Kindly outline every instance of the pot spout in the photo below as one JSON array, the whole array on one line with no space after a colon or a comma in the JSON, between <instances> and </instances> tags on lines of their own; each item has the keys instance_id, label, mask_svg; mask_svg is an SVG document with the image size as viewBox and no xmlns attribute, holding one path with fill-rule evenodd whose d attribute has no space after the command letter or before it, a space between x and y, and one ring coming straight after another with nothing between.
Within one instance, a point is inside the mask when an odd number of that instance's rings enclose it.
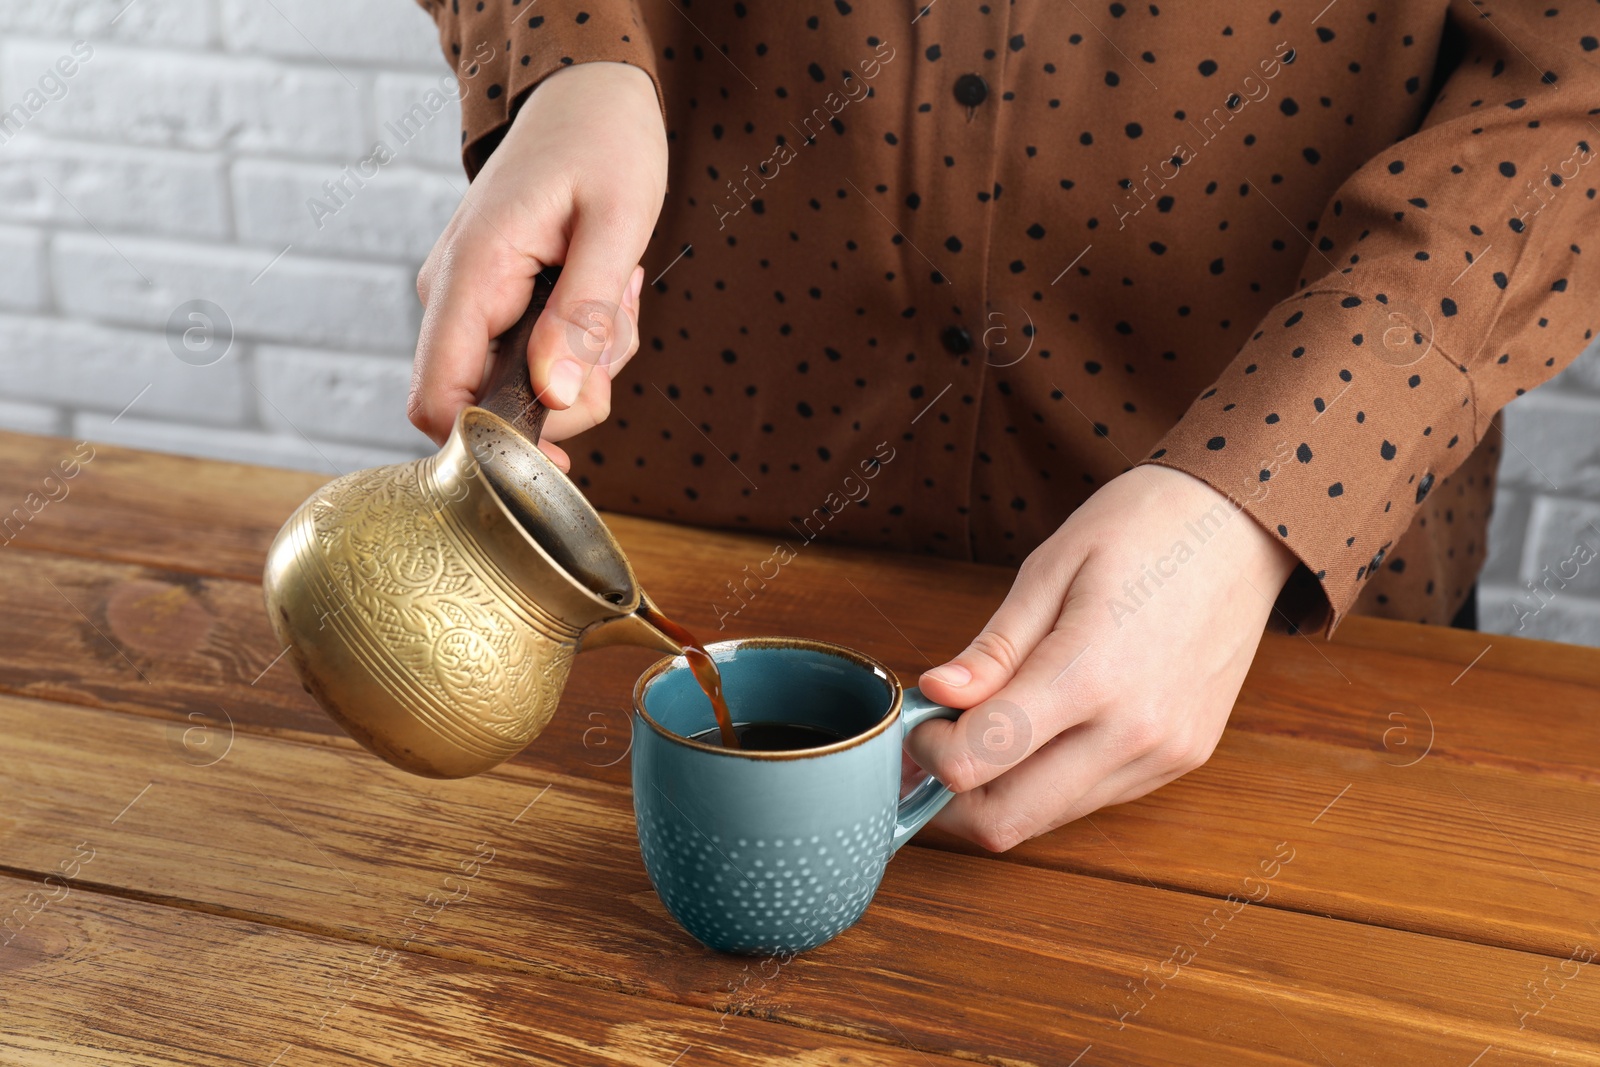
<instances>
[{"instance_id":1,"label":"pot spout","mask_svg":"<svg viewBox=\"0 0 1600 1067\"><path fill-rule=\"evenodd\" d=\"M693 636L665 617L648 597L641 592L639 606L635 611L603 620L585 629L579 638L579 650L586 651L595 648L617 645L629 645L649 648L675 655L683 653L685 644L694 642Z\"/></svg>"}]
</instances>

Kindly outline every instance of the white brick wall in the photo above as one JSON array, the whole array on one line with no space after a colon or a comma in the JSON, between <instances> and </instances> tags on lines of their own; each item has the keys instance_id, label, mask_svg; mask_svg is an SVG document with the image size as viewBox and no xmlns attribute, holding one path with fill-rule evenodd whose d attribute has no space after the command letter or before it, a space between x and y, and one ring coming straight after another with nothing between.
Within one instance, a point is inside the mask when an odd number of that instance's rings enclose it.
<instances>
[{"instance_id":1,"label":"white brick wall","mask_svg":"<svg viewBox=\"0 0 1600 1067\"><path fill-rule=\"evenodd\" d=\"M343 207L325 192L324 185L342 176L325 165L251 160L238 162L232 170L232 185L239 239L279 247L290 242L306 249L360 257L413 260L424 258L456 207L468 183L462 174L452 178L393 162L363 187L349 186L355 193ZM336 214L315 213L306 205L314 198Z\"/></svg>"},{"instance_id":2,"label":"white brick wall","mask_svg":"<svg viewBox=\"0 0 1600 1067\"><path fill-rule=\"evenodd\" d=\"M71 318L100 320L163 330L173 309L190 298L211 299L226 311L238 335L294 342L404 351L414 344L420 313L415 293L415 267L401 264L326 259L290 253L278 258L279 249L168 241L120 235L110 241L96 233L60 233L51 238L51 281L60 310Z\"/></svg>"},{"instance_id":3,"label":"white brick wall","mask_svg":"<svg viewBox=\"0 0 1600 1067\"><path fill-rule=\"evenodd\" d=\"M44 233L37 229L0 226L0 308L34 310L42 307L46 299L46 277L44 269ZM0 204L4 204L3 180L0 180Z\"/></svg>"},{"instance_id":4,"label":"white brick wall","mask_svg":"<svg viewBox=\"0 0 1600 1067\"><path fill-rule=\"evenodd\" d=\"M363 61L383 67L441 66L437 41L431 22L413 4L410 11L401 11L395 0L362 0L330 3L319 0L277 0L272 5L255 0L220 0L222 41L229 52L302 58Z\"/></svg>"},{"instance_id":5,"label":"white brick wall","mask_svg":"<svg viewBox=\"0 0 1600 1067\"><path fill-rule=\"evenodd\" d=\"M365 95L358 87L327 66L102 43L72 82L66 97L44 108L29 127L51 135L150 146L276 154L312 158L356 153L366 147ZM0 54L0 93L10 102L21 98L42 72L67 51L68 39L38 41L9 38Z\"/></svg>"},{"instance_id":6,"label":"white brick wall","mask_svg":"<svg viewBox=\"0 0 1600 1067\"><path fill-rule=\"evenodd\" d=\"M182 422L226 426L237 425L249 418L254 404L241 361L226 358L208 367L192 366L175 358L162 333L112 328L70 319L22 315L0 315L0 365L5 368L5 398L57 405L70 412L97 411L116 415L132 403L139 415L155 415Z\"/></svg>"},{"instance_id":7,"label":"white brick wall","mask_svg":"<svg viewBox=\"0 0 1600 1067\"><path fill-rule=\"evenodd\" d=\"M83 226L85 217L102 229L135 231L159 226L165 234L223 240L229 235L226 171L221 154L122 148L112 154L103 144L74 142L44 138L31 127L6 144L0 155L0 220L53 228Z\"/></svg>"},{"instance_id":8,"label":"white brick wall","mask_svg":"<svg viewBox=\"0 0 1600 1067\"><path fill-rule=\"evenodd\" d=\"M47 3L32 3L21 0L7 0L0 8L0 31L21 37L153 42L169 47L203 46L214 39L216 19L211 0L164 0L160 3L129 5L126 0L51 0Z\"/></svg>"},{"instance_id":9,"label":"white brick wall","mask_svg":"<svg viewBox=\"0 0 1600 1067\"><path fill-rule=\"evenodd\" d=\"M1481 580L1480 627L1486 631L1600 645L1600 347L1597 343L1556 379L1506 408L1506 439L1497 508L1490 539L1490 556Z\"/></svg>"},{"instance_id":10,"label":"white brick wall","mask_svg":"<svg viewBox=\"0 0 1600 1067\"><path fill-rule=\"evenodd\" d=\"M111 442L333 472L424 454L432 447L405 419L404 404L420 311L414 293L416 270L467 186L458 162L459 114L431 20L408 0L51 0L0 0L0 114L18 102L81 40L73 76L17 129L0 126L0 426L31 432L80 434ZM197 299L222 307L233 337L224 358L203 367L175 358L166 330L176 308ZM394 157L340 205L323 188L369 157L380 138ZM313 196L339 209L318 222L306 203Z\"/></svg>"},{"instance_id":11,"label":"white brick wall","mask_svg":"<svg viewBox=\"0 0 1600 1067\"><path fill-rule=\"evenodd\" d=\"M0 127L0 427L324 471L344 471L431 450L406 421L403 408L419 315L414 273L466 187L458 162L459 113L453 99L437 110L417 106L450 82L432 23L407 0L0 0L0 113L19 101L81 39L94 48L58 94L29 116L20 133ZM1482 590L1482 628L1600 644L1600 558L1585 567L1568 563L1579 540L1600 552L1600 353L1597 346L1557 382L1510 408L1504 478ZM234 335L225 357L207 367L179 361L170 350L165 327L176 308L199 298L224 308ZM369 156L380 138L394 157L340 206L324 190ZM306 203L314 196L340 209L317 220Z\"/></svg>"}]
</instances>

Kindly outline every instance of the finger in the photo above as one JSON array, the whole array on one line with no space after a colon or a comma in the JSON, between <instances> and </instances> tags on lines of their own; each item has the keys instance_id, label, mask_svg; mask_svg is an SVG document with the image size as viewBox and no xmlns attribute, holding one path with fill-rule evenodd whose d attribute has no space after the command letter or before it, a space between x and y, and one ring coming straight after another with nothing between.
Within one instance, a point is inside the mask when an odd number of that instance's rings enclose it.
<instances>
[{"instance_id":1,"label":"finger","mask_svg":"<svg viewBox=\"0 0 1600 1067\"><path fill-rule=\"evenodd\" d=\"M626 351L618 358L611 361L607 367L609 377L613 379L640 348L639 316L639 305L644 273L642 266L637 266L633 274L623 300L623 308L629 319L629 334L631 341Z\"/></svg>"},{"instance_id":2,"label":"finger","mask_svg":"<svg viewBox=\"0 0 1600 1067\"><path fill-rule=\"evenodd\" d=\"M928 777L927 773L910 757L909 753L902 750L901 757L901 774L899 795L902 799L907 795L919 784Z\"/></svg>"},{"instance_id":3,"label":"finger","mask_svg":"<svg viewBox=\"0 0 1600 1067\"><path fill-rule=\"evenodd\" d=\"M424 311L406 411L412 423L439 444L449 435L457 413L473 401L483 373L484 358L490 333L484 313L476 301L459 291L436 298Z\"/></svg>"},{"instance_id":4,"label":"finger","mask_svg":"<svg viewBox=\"0 0 1600 1067\"><path fill-rule=\"evenodd\" d=\"M539 447L563 473L569 472L571 464L570 456L563 448L551 441L541 439Z\"/></svg>"},{"instance_id":5,"label":"finger","mask_svg":"<svg viewBox=\"0 0 1600 1067\"><path fill-rule=\"evenodd\" d=\"M604 373L590 375L584 383L577 400L569 407L563 410L552 410L547 417L542 432L543 439L551 441L565 441L602 423L609 416L611 399L611 382Z\"/></svg>"},{"instance_id":6,"label":"finger","mask_svg":"<svg viewBox=\"0 0 1600 1067\"><path fill-rule=\"evenodd\" d=\"M432 275L417 347L407 411L412 423L438 443L449 437L457 412L474 401L483 381L490 339L511 326L519 312L503 299L504 307L493 306L492 294L504 289L492 283L508 266L489 251L473 251L484 245L464 238L446 257L447 266ZM530 261L520 268L528 271L527 288L531 291L532 270L537 266Z\"/></svg>"},{"instance_id":7,"label":"finger","mask_svg":"<svg viewBox=\"0 0 1600 1067\"><path fill-rule=\"evenodd\" d=\"M999 692L1057 623L1062 613L1062 590L1068 589L1083 557L1070 540L1058 540L1062 535L1058 533L1028 557L999 609L965 650L949 661L924 673L918 685L930 698L953 707L969 708Z\"/></svg>"},{"instance_id":8,"label":"finger","mask_svg":"<svg viewBox=\"0 0 1600 1067\"><path fill-rule=\"evenodd\" d=\"M566 409L551 412L546 421L543 433L548 440L566 440L600 424L609 416L611 405L611 381L639 348L637 332L637 302L643 275L642 268L636 268L633 281L624 296L621 309L628 314L633 342L623 357L610 361L605 374L591 373L585 381L577 401Z\"/></svg>"},{"instance_id":9,"label":"finger","mask_svg":"<svg viewBox=\"0 0 1600 1067\"><path fill-rule=\"evenodd\" d=\"M596 367L608 365L626 354L632 341L632 321L620 308L648 234L637 237L627 223L596 220L580 212L561 272L544 312L536 322L529 342L529 374L536 393L546 405L559 411L577 402L586 380Z\"/></svg>"},{"instance_id":10,"label":"finger","mask_svg":"<svg viewBox=\"0 0 1600 1067\"><path fill-rule=\"evenodd\" d=\"M933 820L935 825L992 851L1006 851L1017 844L1089 814L1124 797L1144 782L1151 790L1165 781L1152 781L1153 768L1143 757L1130 761L1107 739L1108 729L1094 722L1066 732L1029 759L991 782L954 797Z\"/></svg>"},{"instance_id":11,"label":"finger","mask_svg":"<svg viewBox=\"0 0 1600 1067\"><path fill-rule=\"evenodd\" d=\"M1058 624L1034 645L1030 654L993 695L970 708L957 720L930 719L908 735L905 745L917 762L960 794L992 781L1038 751L1056 736L1088 720L1102 705L1095 683L1100 664L1092 649L1093 621L1087 599L1070 591ZM1018 588L1027 585L1019 577Z\"/></svg>"}]
</instances>

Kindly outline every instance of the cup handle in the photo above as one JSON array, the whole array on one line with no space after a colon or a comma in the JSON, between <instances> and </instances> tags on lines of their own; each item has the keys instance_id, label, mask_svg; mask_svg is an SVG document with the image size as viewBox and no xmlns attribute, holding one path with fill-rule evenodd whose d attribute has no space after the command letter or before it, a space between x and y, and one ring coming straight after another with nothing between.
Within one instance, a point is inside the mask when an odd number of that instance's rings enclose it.
<instances>
[{"instance_id":1,"label":"cup handle","mask_svg":"<svg viewBox=\"0 0 1600 1067\"><path fill-rule=\"evenodd\" d=\"M891 853L897 851L946 805L954 795L950 789L931 775L900 800L891 845ZM918 688L913 687L904 690L901 710L902 739L919 724L931 718L958 719L964 712L934 702L923 696Z\"/></svg>"}]
</instances>

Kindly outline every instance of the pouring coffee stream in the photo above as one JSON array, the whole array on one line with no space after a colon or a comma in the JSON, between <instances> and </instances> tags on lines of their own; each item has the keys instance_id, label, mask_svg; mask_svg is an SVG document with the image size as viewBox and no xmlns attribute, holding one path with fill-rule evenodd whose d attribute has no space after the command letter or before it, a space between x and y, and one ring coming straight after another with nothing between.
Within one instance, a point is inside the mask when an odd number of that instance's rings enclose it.
<instances>
[{"instance_id":1,"label":"pouring coffee stream","mask_svg":"<svg viewBox=\"0 0 1600 1067\"><path fill-rule=\"evenodd\" d=\"M533 327L547 300L546 277L551 288L561 269L552 266L536 278L534 296L522 318L492 343L494 363L481 406L505 419L531 442L537 445L549 409L539 402L533 390L525 357ZM716 663L691 631L664 615L654 604L644 600L639 609L640 617L680 646L692 672L712 706L723 746L741 748L726 701ZM536 538L541 527L523 504L524 494L513 486L497 487L515 518ZM606 593L607 600L621 594Z\"/></svg>"},{"instance_id":2,"label":"pouring coffee stream","mask_svg":"<svg viewBox=\"0 0 1600 1067\"><path fill-rule=\"evenodd\" d=\"M536 446L547 411L533 393L526 362L528 339L559 272L551 267L536 277L532 300L522 318L494 342L494 361L482 401L461 411L444 446L431 458L346 474L319 489L286 521L269 551L263 582L269 618L305 688L348 733L371 751L402 769L433 777L463 777L489 769L525 748L550 721L576 651L612 644L632 644L684 655L713 705L724 745L738 747L714 663L691 633L665 616L640 589L627 559L593 506Z\"/></svg>"},{"instance_id":3,"label":"pouring coffee stream","mask_svg":"<svg viewBox=\"0 0 1600 1067\"><path fill-rule=\"evenodd\" d=\"M494 366L480 406L503 417L529 440L537 445L548 410L534 395L525 356L534 324L548 299L548 292L540 291L547 275L551 288L561 269L553 266L536 278L536 289L529 308L513 327L493 342ZM652 603L645 601L638 610L642 619L680 645L691 670L712 706L723 746L731 748L741 747L723 692L720 675L714 661L691 631L667 617ZM521 504L523 494L508 486L501 492L514 516L537 538L540 527L536 521L527 521L528 512Z\"/></svg>"},{"instance_id":4,"label":"pouring coffee stream","mask_svg":"<svg viewBox=\"0 0 1600 1067\"><path fill-rule=\"evenodd\" d=\"M691 672L712 705L722 746L729 748L742 748L739 736L735 731L731 715L723 692L721 676L714 660L690 631L661 614L653 605L647 604L640 609L645 619L680 644Z\"/></svg>"}]
</instances>

